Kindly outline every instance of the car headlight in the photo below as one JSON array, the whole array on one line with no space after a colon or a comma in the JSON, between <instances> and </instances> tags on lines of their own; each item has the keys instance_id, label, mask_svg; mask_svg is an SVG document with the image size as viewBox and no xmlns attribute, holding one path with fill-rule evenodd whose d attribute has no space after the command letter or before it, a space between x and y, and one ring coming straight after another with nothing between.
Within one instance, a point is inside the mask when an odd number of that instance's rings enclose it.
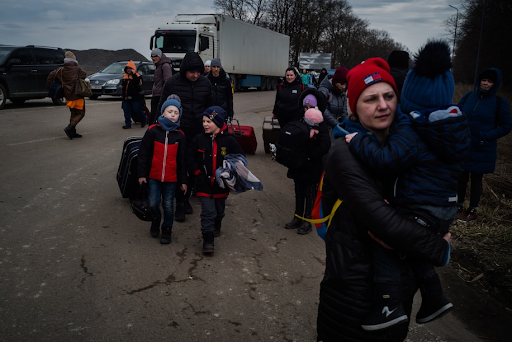
<instances>
[{"instance_id":1,"label":"car headlight","mask_svg":"<svg viewBox=\"0 0 512 342\"><path fill-rule=\"evenodd\" d=\"M120 80L118 79L112 79L106 82L108 84L115 85L120 83Z\"/></svg>"}]
</instances>

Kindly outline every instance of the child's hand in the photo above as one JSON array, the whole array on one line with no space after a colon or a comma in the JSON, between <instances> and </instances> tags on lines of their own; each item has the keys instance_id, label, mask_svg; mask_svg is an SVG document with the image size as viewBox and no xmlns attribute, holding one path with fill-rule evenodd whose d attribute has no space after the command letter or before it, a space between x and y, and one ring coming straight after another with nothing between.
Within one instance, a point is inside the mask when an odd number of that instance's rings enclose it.
<instances>
[{"instance_id":1,"label":"child's hand","mask_svg":"<svg viewBox=\"0 0 512 342\"><path fill-rule=\"evenodd\" d=\"M182 184L180 187L180 189L184 192L184 196L187 192L187 184Z\"/></svg>"},{"instance_id":2,"label":"child's hand","mask_svg":"<svg viewBox=\"0 0 512 342\"><path fill-rule=\"evenodd\" d=\"M147 181L145 177L142 177L138 179L139 184L141 185L143 183L147 183Z\"/></svg>"},{"instance_id":3,"label":"child's hand","mask_svg":"<svg viewBox=\"0 0 512 342\"><path fill-rule=\"evenodd\" d=\"M357 135L357 132L353 133L352 133L345 135L345 139L347 143L351 143L350 142L355 135Z\"/></svg>"}]
</instances>

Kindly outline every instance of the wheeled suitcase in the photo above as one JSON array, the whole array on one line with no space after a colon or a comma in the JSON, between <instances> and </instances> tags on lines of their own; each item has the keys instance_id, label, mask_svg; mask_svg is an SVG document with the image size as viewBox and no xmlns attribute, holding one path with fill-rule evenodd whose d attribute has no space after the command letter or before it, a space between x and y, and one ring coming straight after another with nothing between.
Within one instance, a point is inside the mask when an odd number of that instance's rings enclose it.
<instances>
[{"instance_id":1,"label":"wheeled suitcase","mask_svg":"<svg viewBox=\"0 0 512 342\"><path fill-rule=\"evenodd\" d=\"M264 150L266 154L270 154L270 143L275 144L279 137L280 131L280 127L279 123L277 119L273 119L273 115L265 116L263 123L262 128L263 133L262 133L264 145Z\"/></svg>"},{"instance_id":2,"label":"wheeled suitcase","mask_svg":"<svg viewBox=\"0 0 512 342\"><path fill-rule=\"evenodd\" d=\"M232 135L238 141L242 148L245 154L255 154L257 147L257 142L253 126L241 126L238 119L231 119L228 123L228 133Z\"/></svg>"},{"instance_id":3,"label":"wheeled suitcase","mask_svg":"<svg viewBox=\"0 0 512 342\"><path fill-rule=\"evenodd\" d=\"M136 199L139 187L138 178L138 169L137 160L142 137L136 137L131 137L127 138L123 145L123 149L120 162L118 169L116 178L123 198L128 198L131 200Z\"/></svg>"}]
</instances>

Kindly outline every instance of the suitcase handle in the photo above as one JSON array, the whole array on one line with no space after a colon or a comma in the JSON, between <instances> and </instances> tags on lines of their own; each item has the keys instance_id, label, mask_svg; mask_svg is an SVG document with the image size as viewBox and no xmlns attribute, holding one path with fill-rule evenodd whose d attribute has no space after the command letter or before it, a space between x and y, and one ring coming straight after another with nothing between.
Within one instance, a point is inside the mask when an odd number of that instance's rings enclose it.
<instances>
[{"instance_id":1,"label":"suitcase handle","mask_svg":"<svg viewBox=\"0 0 512 342\"><path fill-rule=\"evenodd\" d=\"M228 131L229 131L229 127L231 127L231 134L235 137L242 137L243 135L240 125L239 120L237 119L231 118L227 123L228 127ZM233 125L233 121L234 122L236 121L237 129L235 128L236 126Z\"/></svg>"}]
</instances>

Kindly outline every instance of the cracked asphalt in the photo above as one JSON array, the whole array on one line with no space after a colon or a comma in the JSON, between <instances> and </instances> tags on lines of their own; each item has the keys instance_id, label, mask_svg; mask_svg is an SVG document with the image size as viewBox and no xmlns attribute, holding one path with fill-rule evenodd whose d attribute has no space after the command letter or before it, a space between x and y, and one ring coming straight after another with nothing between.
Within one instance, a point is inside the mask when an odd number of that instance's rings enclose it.
<instances>
[{"instance_id":1,"label":"cracked asphalt","mask_svg":"<svg viewBox=\"0 0 512 342\"><path fill-rule=\"evenodd\" d=\"M84 138L70 141L62 131L70 118L67 107L55 107L49 100L29 101L23 105L8 104L0 113L0 179L0 341L312 341L316 340L316 316L319 286L325 265L323 241L313 232L305 237L283 227L292 218L294 209L293 182L286 178L286 169L264 153L261 129L263 118L271 112L275 93L249 91L235 94L235 116L244 124L255 126L259 146L257 154L248 156L248 168L263 182L264 190L229 196L221 236L215 240L215 255L211 257L201 255L200 206L197 198L190 199L195 212L182 223L174 222L171 245L163 245L149 236L149 223L138 220L130 211L128 200L121 197L116 178L123 142L129 136L143 135L145 129L135 126L130 130L122 130L123 117L120 99L104 97L86 102L86 116L76 129ZM481 341L454 315L449 315L438 322L427 325L411 324L410 341Z\"/></svg>"}]
</instances>

